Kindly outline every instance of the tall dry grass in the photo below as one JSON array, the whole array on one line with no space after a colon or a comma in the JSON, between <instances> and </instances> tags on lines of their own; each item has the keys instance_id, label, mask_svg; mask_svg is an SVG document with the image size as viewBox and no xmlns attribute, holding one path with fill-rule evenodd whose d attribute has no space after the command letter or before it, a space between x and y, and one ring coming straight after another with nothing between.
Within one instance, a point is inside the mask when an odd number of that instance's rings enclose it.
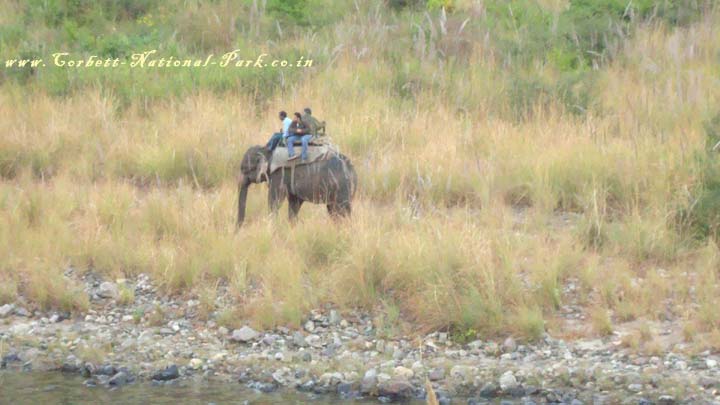
<instances>
[{"instance_id":1,"label":"tall dry grass","mask_svg":"<svg viewBox=\"0 0 720 405\"><path fill-rule=\"evenodd\" d=\"M469 57L475 65L460 82L458 97L472 97L477 108L469 111L456 108L447 95L420 88L408 102L387 95L395 73L391 67L376 63L372 77L354 75L356 65L375 63L348 50L338 52L322 80L303 84L259 108L253 96L196 93L183 99L120 106L99 87L58 99L6 83L0 98L0 303L20 296L41 307L83 311L88 304L76 285L62 274L68 267L121 278L149 272L168 294L213 297L218 284L228 285L235 307L206 309L247 318L262 326L299 325L307 310L325 303L392 313L421 329L448 328L461 336L511 333L531 339L563 325L554 321L565 302L580 299L601 333L608 333L612 324L644 317L684 319L712 337L720 328L711 306L717 289L717 248L713 242L699 245L673 226L672 219L698 181L702 168L695 155L705 149L703 123L718 110L720 83L713 78L720 41L715 14L693 25L672 31L652 24L641 29L616 60L603 71L599 107L579 118L558 105L538 105L530 119L510 122L493 113L511 107L497 102L506 89L486 80L482 73L501 69L488 49L474 48ZM242 153L249 145L262 143L279 125L274 114L279 109L298 110L307 105L328 122L332 138L353 161L361 181L352 219L339 225L329 220L321 206L304 205L298 225L267 217L265 186L251 187L246 227L234 232L235 176ZM388 33L367 23L337 33L348 41L383 40ZM426 57L418 69L432 71L435 62ZM569 281L578 285L576 292L565 291ZM226 41L216 34L207 40Z\"/></svg>"}]
</instances>

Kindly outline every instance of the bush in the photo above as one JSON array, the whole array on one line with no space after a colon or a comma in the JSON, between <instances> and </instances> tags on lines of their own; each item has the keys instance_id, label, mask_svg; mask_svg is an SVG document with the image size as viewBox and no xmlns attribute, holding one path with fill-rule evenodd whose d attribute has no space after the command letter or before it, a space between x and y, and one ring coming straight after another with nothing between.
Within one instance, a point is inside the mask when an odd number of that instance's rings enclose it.
<instances>
[{"instance_id":1,"label":"bush","mask_svg":"<svg viewBox=\"0 0 720 405\"><path fill-rule=\"evenodd\" d=\"M704 126L706 137L706 151L697 157L696 164L700 169L700 181L694 197L685 208L680 211L677 220L680 226L688 228L693 238L704 239L708 237L717 237L720 230L720 164L718 152L714 147L720 143L720 112L711 119L705 122Z\"/></svg>"},{"instance_id":2,"label":"bush","mask_svg":"<svg viewBox=\"0 0 720 405\"><path fill-rule=\"evenodd\" d=\"M300 25L302 26L309 25L310 21L310 16L308 12L308 0L269 0L267 4L267 10L279 17L282 24L295 25Z\"/></svg>"}]
</instances>

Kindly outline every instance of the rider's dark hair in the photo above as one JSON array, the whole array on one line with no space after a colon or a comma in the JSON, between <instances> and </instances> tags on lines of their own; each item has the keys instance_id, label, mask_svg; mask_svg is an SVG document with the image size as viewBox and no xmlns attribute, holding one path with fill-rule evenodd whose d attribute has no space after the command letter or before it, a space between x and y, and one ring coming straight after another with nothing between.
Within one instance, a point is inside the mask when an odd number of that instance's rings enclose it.
<instances>
[{"instance_id":1,"label":"rider's dark hair","mask_svg":"<svg viewBox=\"0 0 720 405\"><path fill-rule=\"evenodd\" d=\"M312 112L310 108L308 107L307 106L304 110L304 112L310 115L312 115Z\"/></svg>"},{"instance_id":2,"label":"rider's dark hair","mask_svg":"<svg viewBox=\"0 0 720 405\"><path fill-rule=\"evenodd\" d=\"M279 114L279 116L283 118L287 117L287 115L286 111L282 110L284 111L280 111Z\"/></svg>"},{"instance_id":3,"label":"rider's dark hair","mask_svg":"<svg viewBox=\"0 0 720 405\"><path fill-rule=\"evenodd\" d=\"M295 112L294 114L298 119L302 120L301 114L299 112Z\"/></svg>"}]
</instances>

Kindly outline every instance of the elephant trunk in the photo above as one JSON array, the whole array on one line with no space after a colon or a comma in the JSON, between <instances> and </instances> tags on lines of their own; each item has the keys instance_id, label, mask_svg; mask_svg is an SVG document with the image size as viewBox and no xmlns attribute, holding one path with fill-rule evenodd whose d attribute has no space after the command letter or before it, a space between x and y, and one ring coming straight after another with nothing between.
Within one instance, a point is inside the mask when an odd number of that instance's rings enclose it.
<instances>
[{"instance_id":1,"label":"elephant trunk","mask_svg":"<svg viewBox=\"0 0 720 405\"><path fill-rule=\"evenodd\" d=\"M238 201L238 206L237 227L240 228L244 221L246 206L247 194L250 183L249 179L246 176L242 175L238 183L239 192Z\"/></svg>"}]
</instances>

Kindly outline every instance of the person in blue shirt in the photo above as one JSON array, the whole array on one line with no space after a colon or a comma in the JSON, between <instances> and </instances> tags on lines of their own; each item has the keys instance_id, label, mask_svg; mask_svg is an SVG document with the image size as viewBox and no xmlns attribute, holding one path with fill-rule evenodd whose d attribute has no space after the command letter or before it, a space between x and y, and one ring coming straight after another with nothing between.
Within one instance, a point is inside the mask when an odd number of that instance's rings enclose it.
<instances>
[{"instance_id":1,"label":"person in blue shirt","mask_svg":"<svg viewBox=\"0 0 720 405\"><path fill-rule=\"evenodd\" d=\"M286 111L279 111L279 118L282 122L282 127L281 132L275 133L272 135L266 146L267 150L273 151L278 145L283 138L287 138L289 135L289 129L292 121L287 115Z\"/></svg>"}]
</instances>

